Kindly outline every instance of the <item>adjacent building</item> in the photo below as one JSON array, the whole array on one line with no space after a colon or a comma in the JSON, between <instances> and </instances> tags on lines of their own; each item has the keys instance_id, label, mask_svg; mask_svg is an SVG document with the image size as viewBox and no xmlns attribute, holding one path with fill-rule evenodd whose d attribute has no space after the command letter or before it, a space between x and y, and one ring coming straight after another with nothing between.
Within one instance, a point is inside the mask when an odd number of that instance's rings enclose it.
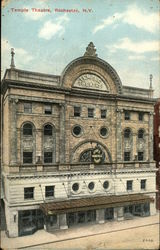
<instances>
[{"instance_id":1,"label":"adjacent building","mask_svg":"<svg viewBox=\"0 0 160 250\"><path fill-rule=\"evenodd\" d=\"M2 155L2 184L7 233L9 237L14 237L31 234L40 229L44 229L50 232L89 223L106 223L111 220L133 219L137 217L154 215L156 211L156 166L153 157L153 128L154 102L152 89L142 89L133 87L123 86L117 73L111 65L97 56L95 47L91 41L84 55L70 62L63 71L61 75L52 75L16 69L14 63L14 51L12 50L11 68L6 70L2 83L2 138L3 142Z\"/></svg>"},{"instance_id":2,"label":"adjacent building","mask_svg":"<svg viewBox=\"0 0 160 250\"><path fill-rule=\"evenodd\" d=\"M155 109L154 122L154 160L156 161L156 165L157 169L158 169L156 178L157 190L158 190L157 195L157 209L160 209L160 98L158 98L156 103L155 106L154 111Z\"/></svg>"}]
</instances>

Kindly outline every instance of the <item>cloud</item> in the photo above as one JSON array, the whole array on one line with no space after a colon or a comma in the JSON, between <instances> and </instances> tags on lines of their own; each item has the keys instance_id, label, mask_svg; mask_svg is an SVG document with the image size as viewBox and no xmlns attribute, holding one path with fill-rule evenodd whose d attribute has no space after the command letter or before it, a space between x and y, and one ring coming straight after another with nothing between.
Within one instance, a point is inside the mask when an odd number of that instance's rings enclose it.
<instances>
[{"instance_id":1,"label":"cloud","mask_svg":"<svg viewBox=\"0 0 160 250\"><path fill-rule=\"evenodd\" d=\"M137 54L141 54L147 52L154 52L159 51L159 41L154 40L150 41L145 41L135 42L130 39L131 38L126 37L125 38L119 39L119 41L118 42L111 45L106 45L106 48L108 48L112 51L110 52L114 52L118 49L127 50L125 51L133 52Z\"/></svg>"},{"instance_id":2,"label":"cloud","mask_svg":"<svg viewBox=\"0 0 160 250\"><path fill-rule=\"evenodd\" d=\"M15 52L15 63L16 67L23 67L29 63L29 62L33 60L33 56L26 51L26 50L22 48L14 47L7 39L3 38L2 39L2 74L4 74L5 69L9 68L10 66L10 54L11 48L14 48Z\"/></svg>"},{"instance_id":3,"label":"cloud","mask_svg":"<svg viewBox=\"0 0 160 250\"><path fill-rule=\"evenodd\" d=\"M160 63L160 57L156 56L158 57L153 57L149 59L152 61L159 61Z\"/></svg>"},{"instance_id":4,"label":"cloud","mask_svg":"<svg viewBox=\"0 0 160 250\"><path fill-rule=\"evenodd\" d=\"M133 4L129 6L128 7L124 12L120 13L114 13L113 16L109 16L108 18L101 20L101 23L96 26L95 27L93 31L94 35L97 31L102 30L108 26L114 24L119 21L126 24L132 25L140 29L153 33L157 31L158 30L159 22L159 13L157 12L152 13L148 12L145 10L138 8L136 4Z\"/></svg>"},{"instance_id":5,"label":"cloud","mask_svg":"<svg viewBox=\"0 0 160 250\"><path fill-rule=\"evenodd\" d=\"M46 13L48 14L50 12L31 12L33 11L28 7L24 7L29 9L29 11L28 12L24 12L24 16L28 19L35 21L42 19L45 15L46 17Z\"/></svg>"},{"instance_id":6,"label":"cloud","mask_svg":"<svg viewBox=\"0 0 160 250\"><path fill-rule=\"evenodd\" d=\"M145 58L145 56L141 55L131 55L127 58L130 60L144 60Z\"/></svg>"},{"instance_id":7,"label":"cloud","mask_svg":"<svg viewBox=\"0 0 160 250\"><path fill-rule=\"evenodd\" d=\"M61 16L57 18L56 18L55 22L50 21L50 20L45 22L43 26L39 31L39 32L38 36L41 38L48 40L49 40L58 33L59 36L61 36L65 31L64 25L69 21L69 19L66 14L65 14Z\"/></svg>"},{"instance_id":8,"label":"cloud","mask_svg":"<svg viewBox=\"0 0 160 250\"><path fill-rule=\"evenodd\" d=\"M147 89L149 89L150 84L149 75L149 74L147 75L144 73L134 69L130 70L125 68L125 70L120 70L120 74L119 74L122 81L122 84L128 86L137 87ZM157 97L160 95L160 87L159 80L160 82L159 76L155 75L153 75L153 84L154 96Z\"/></svg>"}]
</instances>

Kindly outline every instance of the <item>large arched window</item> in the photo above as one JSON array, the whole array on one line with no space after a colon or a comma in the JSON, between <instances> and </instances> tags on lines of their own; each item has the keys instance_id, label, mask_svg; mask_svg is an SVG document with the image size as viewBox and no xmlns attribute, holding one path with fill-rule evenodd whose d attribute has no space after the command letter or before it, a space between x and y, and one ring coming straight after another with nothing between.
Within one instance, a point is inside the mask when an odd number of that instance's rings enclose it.
<instances>
[{"instance_id":1,"label":"large arched window","mask_svg":"<svg viewBox=\"0 0 160 250\"><path fill-rule=\"evenodd\" d=\"M32 136L33 132L33 130L32 132L33 128L32 124L28 123L25 123L23 126L23 135L27 135Z\"/></svg>"},{"instance_id":2,"label":"large arched window","mask_svg":"<svg viewBox=\"0 0 160 250\"><path fill-rule=\"evenodd\" d=\"M143 129L139 129L138 133L138 137L139 139L143 139L144 137L144 130Z\"/></svg>"},{"instance_id":3,"label":"large arched window","mask_svg":"<svg viewBox=\"0 0 160 250\"><path fill-rule=\"evenodd\" d=\"M21 130L21 160L22 164L34 164L35 162L35 156L36 158L35 151L36 144L35 129L35 125L30 122L26 122L22 125Z\"/></svg>"},{"instance_id":4,"label":"large arched window","mask_svg":"<svg viewBox=\"0 0 160 250\"><path fill-rule=\"evenodd\" d=\"M53 127L50 125L48 124L44 126L44 135L52 136L53 131Z\"/></svg>"},{"instance_id":5,"label":"large arched window","mask_svg":"<svg viewBox=\"0 0 160 250\"><path fill-rule=\"evenodd\" d=\"M127 127L124 131L124 138L130 138L131 136L131 130L128 128Z\"/></svg>"}]
</instances>

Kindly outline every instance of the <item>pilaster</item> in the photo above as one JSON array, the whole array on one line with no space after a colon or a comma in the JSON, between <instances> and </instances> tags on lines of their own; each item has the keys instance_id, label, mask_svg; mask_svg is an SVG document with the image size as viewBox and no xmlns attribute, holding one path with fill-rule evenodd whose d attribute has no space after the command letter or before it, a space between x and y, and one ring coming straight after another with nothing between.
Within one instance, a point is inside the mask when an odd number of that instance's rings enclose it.
<instances>
[{"instance_id":1,"label":"pilaster","mask_svg":"<svg viewBox=\"0 0 160 250\"><path fill-rule=\"evenodd\" d=\"M60 104L60 131L59 135L60 133L59 142L59 162L61 163L65 163L65 104Z\"/></svg>"},{"instance_id":2,"label":"pilaster","mask_svg":"<svg viewBox=\"0 0 160 250\"><path fill-rule=\"evenodd\" d=\"M60 229L67 229L68 228L67 221L66 214L60 214L59 217L59 223Z\"/></svg>"},{"instance_id":3,"label":"pilaster","mask_svg":"<svg viewBox=\"0 0 160 250\"><path fill-rule=\"evenodd\" d=\"M10 141L10 164L12 165L16 164L17 160L17 113L16 115L17 111L17 103L18 101L14 99L10 99L9 106L9 120L10 125L9 129Z\"/></svg>"},{"instance_id":4,"label":"pilaster","mask_svg":"<svg viewBox=\"0 0 160 250\"><path fill-rule=\"evenodd\" d=\"M124 220L124 216L123 207L118 207L117 210L117 220L119 221Z\"/></svg>"},{"instance_id":5,"label":"pilaster","mask_svg":"<svg viewBox=\"0 0 160 250\"><path fill-rule=\"evenodd\" d=\"M104 209L100 209L96 210L96 220L99 224L103 224L105 222L104 217Z\"/></svg>"},{"instance_id":6,"label":"pilaster","mask_svg":"<svg viewBox=\"0 0 160 250\"><path fill-rule=\"evenodd\" d=\"M122 161L122 127L121 129L122 116L123 110L122 109L118 109L117 107L117 119L116 128L116 132L117 144L116 142L117 146L117 162Z\"/></svg>"}]
</instances>

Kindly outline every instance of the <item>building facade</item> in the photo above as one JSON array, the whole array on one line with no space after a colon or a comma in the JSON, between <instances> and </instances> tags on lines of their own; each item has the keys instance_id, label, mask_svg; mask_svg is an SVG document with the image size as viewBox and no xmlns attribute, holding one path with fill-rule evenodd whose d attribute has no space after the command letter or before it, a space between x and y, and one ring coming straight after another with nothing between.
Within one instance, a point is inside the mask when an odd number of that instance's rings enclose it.
<instances>
[{"instance_id":1,"label":"building facade","mask_svg":"<svg viewBox=\"0 0 160 250\"><path fill-rule=\"evenodd\" d=\"M3 142L2 155L2 185L5 210L7 233L10 238L33 233L37 230L43 228L49 232L88 223L106 223L110 220L120 220L142 216L154 215L156 211L156 184L155 180L156 172L155 163L153 159L153 124L154 102L152 89L143 89L123 86L117 73L112 66L97 56L94 44L90 43L86 49L84 56L77 58L68 64L60 76L32 72L16 69L14 63L14 51L12 55L11 68L6 70L2 84L2 138Z\"/></svg>"},{"instance_id":2,"label":"building facade","mask_svg":"<svg viewBox=\"0 0 160 250\"><path fill-rule=\"evenodd\" d=\"M157 172L156 179L157 191L158 189L157 196L157 209L160 209L160 97L156 102L154 110L155 111L154 116L154 159L156 162L156 166L158 170Z\"/></svg>"}]
</instances>

